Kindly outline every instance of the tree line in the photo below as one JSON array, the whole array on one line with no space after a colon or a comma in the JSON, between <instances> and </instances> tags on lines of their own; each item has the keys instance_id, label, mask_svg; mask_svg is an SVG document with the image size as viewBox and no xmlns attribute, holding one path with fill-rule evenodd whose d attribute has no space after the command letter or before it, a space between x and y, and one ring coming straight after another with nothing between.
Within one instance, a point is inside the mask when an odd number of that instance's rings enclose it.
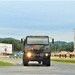
<instances>
[{"instance_id":1,"label":"tree line","mask_svg":"<svg viewBox=\"0 0 75 75\"><path fill-rule=\"evenodd\" d=\"M56 41L52 46L51 44L52 50L53 52L57 52L64 51L68 51L73 52L74 50L74 43L72 42L67 42L69 43L62 41Z\"/></svg>"},{"instance_id":2,"label":"tree line","mask_svg":"<svg viewBox=\"0 0 75 75\"><path fill-rule=\"evenodd\" d=\"M67 42L69 43L62 41L55 41L54 44L49 43L51 44L50 45L52 52L57 52L64 51L68 51L72 52L74 49L74 47L73 42ZM22 51L22 45L20 41L21 40L19 40L12 38L0 38L0 43L3 43L12 44L13 48L13 52Z\"/></svg>"}]
</instances>

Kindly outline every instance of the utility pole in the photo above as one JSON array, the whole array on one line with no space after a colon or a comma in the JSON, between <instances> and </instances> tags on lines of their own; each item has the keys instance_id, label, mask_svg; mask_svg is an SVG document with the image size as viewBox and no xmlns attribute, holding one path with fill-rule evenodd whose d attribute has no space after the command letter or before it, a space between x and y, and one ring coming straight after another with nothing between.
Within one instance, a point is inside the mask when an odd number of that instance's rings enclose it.
<instances>
[{"instance_id":1,"label":"utility pole","mask_svg":"<svg viewBox=\"0 0 75 75\"><path fill-rule=\"evenodd\" d=\"M75 51L75 27L74 29L74 53Z\"/></svg>"}]
</instances>

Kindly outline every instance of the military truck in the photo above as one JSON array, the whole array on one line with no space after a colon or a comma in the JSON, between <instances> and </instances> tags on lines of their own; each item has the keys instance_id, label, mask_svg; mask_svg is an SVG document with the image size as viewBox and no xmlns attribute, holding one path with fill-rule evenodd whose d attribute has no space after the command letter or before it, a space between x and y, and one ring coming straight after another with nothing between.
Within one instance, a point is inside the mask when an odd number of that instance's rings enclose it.
<instances>
[{"instance_id":1,"label":"military truck","mask_svg":"<svg viewBox=\"0 0 75 75\"><path fill-rule=\"evenodd\" d=\"M23 64L24 66L28 66L28 62L31 61L38 61L39 64L41 64L41 61L43 65L50 66L50 61L51 63L50 58L51 54L49 42L49 37L47 36L27 36L26 38L22 38L21 41L23 48L22 46L23 50ZM52 39L52 43L54 43L54 39Z\"/></svg>"}]
</instances>

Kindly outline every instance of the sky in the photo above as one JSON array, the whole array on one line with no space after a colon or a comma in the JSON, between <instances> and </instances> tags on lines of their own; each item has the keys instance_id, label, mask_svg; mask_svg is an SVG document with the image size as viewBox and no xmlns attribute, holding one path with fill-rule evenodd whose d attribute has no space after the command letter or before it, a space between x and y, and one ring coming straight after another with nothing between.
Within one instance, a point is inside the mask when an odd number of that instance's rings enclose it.
<instances>
[{"instance_id":1,"label":"sky","mask_svg":"<svg viewBox=\"0 0 75 75\"><path fill-rule=\"evenodd\" d=\"M54 38L56 42L57 41L61 41L72 42L74 39L74 33L73 31L75 27L75 1L73 0L0 0L0 38L6 38L11 37L17 39L21 39L22 37L26 37L28 35L40 35L38 36L44 35L48 35L50 37Z\"/></svg>"}]
</instances>

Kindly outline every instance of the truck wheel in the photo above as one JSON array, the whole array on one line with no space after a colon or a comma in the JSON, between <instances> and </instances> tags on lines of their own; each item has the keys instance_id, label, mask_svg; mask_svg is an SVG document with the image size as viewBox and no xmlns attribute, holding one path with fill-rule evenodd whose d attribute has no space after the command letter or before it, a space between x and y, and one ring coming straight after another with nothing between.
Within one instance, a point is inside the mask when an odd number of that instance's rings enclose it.
<instances>
[{"instance_id":1,"label":"truck wheel","mask_svg":"<svg viewBox=\"0 0 75 75\"><path fill-rule=\"evenodd\" d=\"M43 63L42 61L43 65L50 66L50 58L46 58L48 59L43 59Z\"/></svg>"},{"instance_id":2,"label":"truck wheel","mask_svg":"<svg viewBox=\"0 0 75 75\"><path fill-rule=\"evenodd\" d=\"M24 66L28 66L28 62L23 54L23 64Z\"/></svg>"},{"instance_id":3,"label":"truck wheel","mask_svg":"<svg viewBox=\"0 0 75 75\"><path fill-rule=\"evenodd\" d=\"M24 66L28 66L28 61L27 60L23 60L23 64Z\"/></svg>"},{"instance_id":4,"label":"truck wheel","mask_svg":"<svg viewBox=\"0 0 75 75\"><path fill-rule=\"evenodd\" d=\"M46 66L50 66L50 59L46 59Z\"/></svg>"}]
</instances>

